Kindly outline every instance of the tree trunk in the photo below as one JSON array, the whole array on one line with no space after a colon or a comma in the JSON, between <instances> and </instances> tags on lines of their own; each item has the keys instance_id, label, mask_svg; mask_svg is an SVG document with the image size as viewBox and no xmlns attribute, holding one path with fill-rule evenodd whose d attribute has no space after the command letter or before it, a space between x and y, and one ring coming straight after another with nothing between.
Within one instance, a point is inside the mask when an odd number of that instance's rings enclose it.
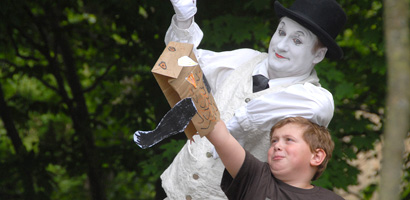
<instances>
[{"instance_id":1,"label":"tree trunk","mask_svg":"<svg viewBox=\"0 0 410 200\"><path fill-rule=\"evenodd\" d=\"M9 109L5 100L4 94L3 92L1 82L0 85L0 116L2 120L8 136L11 140L17 156L19 157L18 162L19 175L20 175L24 190L24 199L36 199L36 194L34 190L33 184L32 169L33 169L32 164L33 156L28 152L24 146L12 119L10 113Z\"/></svg>"},{"instance_id":2,"label":"tree trunk","mask_svg":"<svg viewBox=\"0 0 410 200\"><path fill-rule=\"evenodd\" d=\"M380 199L396 200L400 200L400 184L402 173L404 146L404 140L409 130L410 112L410 64L409 21L409 7L408 0L384 0L384 13L385 11L384 22L388 75L387 112L386 125L384 131L384 135L383 158L381 172Z\"/></svg>"},{"instance_id":3,"label":"tree trunk","mask_svg":"<svg viewBox=\"0 0 410 200\"><path fill-rule=\"evenodd\" d=\"M70 109L70 114L76 134L78 134L81 139L83 152L88 166L87 173L90 184L91 193L93 200L105 200L106 198L102 178L102 168L96 150L91 122L83 91L77 72L72 50L67 38L60 28L57 22L54 22L54 28L55 38L62 56L65 68L65 76L72 93L73 97L72 103Z\"/></svg>"}]
</instances>

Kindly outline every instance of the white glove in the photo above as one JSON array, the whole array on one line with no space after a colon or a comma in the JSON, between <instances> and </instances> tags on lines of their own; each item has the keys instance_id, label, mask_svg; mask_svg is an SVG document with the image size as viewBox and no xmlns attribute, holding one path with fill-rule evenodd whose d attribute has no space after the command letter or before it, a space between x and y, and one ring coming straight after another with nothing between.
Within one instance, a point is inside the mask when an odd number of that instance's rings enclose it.
<instances>
[{"instance_id":1,"label":"white glove","mask_svg":"<svg viewBox=\"0 0 410 200\"><path fill-rule=\"evenodd\" d=\"M178 21L185 21L190 19L196 14L197 10L196 4L196 0L170 0L174 8L176 15Z\"/></svg>"}]
</instances>

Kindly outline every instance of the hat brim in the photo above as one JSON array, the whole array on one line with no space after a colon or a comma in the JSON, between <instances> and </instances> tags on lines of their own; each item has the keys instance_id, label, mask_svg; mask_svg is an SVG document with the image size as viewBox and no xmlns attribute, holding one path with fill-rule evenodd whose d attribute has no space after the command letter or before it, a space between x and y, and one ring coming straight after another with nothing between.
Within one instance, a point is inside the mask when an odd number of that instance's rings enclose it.
<instances>
[{"instance_id":1,"label":"hat brim","mask_svg":"<svg viewBox=\"0 0 410 200\"><path fill-rule=\"evenodd\" d=\"M322 43L322 44L328 48L328 50L326 54L326 57L333 59L339 59L343 57L343 51L333 38L325 31L319 26L315 23L302 15L286 8L283 6L277 1L275 1L275 12L279 19L280 18L285 16L297 22L314 33Z\"/></svg>"}]
</instances>

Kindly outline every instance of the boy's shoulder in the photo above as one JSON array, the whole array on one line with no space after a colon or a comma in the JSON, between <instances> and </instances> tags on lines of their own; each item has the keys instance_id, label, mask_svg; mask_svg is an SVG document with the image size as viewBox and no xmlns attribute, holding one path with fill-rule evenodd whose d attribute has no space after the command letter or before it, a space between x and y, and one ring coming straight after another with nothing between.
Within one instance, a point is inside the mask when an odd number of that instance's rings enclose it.
<instances>
[{"instance_id":1,"label":"boy's shoulder","mask_svg":"<svg viewBox=\"0 0 410 200\"><path fill-rule=\"evenodd\" d=\"M290 199L295 199L314 200L343 200L345 199L341 197L332 191L318 186L314 186L314 188L310 189L304 189L292 186L285 183L279 180L276 180L280 189L279 191L274 191L279 194L280 199L289 199L289 198L286 197L291 197Z\"/></svg>"},{"instance_id":2,"label":"boy's shoulder","mask_svg":"<svg viewBox=\"0 0 410 200\"><path fill-rule=\"evenodd\" d=\"M320 199L325 199L340 200L344 200L344 198L343 198L332 191L325 188L320 187L318 186L314 186L319 188L317 192L317 193L320 197Z\"/></svg>"}]
</instances>

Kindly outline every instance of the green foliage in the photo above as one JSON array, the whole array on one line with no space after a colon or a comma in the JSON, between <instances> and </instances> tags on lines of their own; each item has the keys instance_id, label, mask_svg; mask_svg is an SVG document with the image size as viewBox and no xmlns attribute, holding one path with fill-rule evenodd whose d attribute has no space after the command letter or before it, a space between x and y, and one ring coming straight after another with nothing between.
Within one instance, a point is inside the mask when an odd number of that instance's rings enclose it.
<instances>
[{"instance_id":1,"label":"green foliage","mask_svg":"<svg viewBox=\"0 0 410 200\"><path fill-rule=\"evenodd\" d=\"M373 194L376 190L377 189L377 185L376 184L372 184L370 185L364 189L363 194L363 199L368 200L370 200L371 199Z\"/></svg>"},{"instance_id":2,"label":"green foliage","mask_svg":"<svg viewBox=\"0 0 410 200\"><path fill-rule=\"evenodd\" d=\"M410 198L410 187L408 187L410 184L410 153L407 153L404 160L404 174L403 178L402 193L401 197L403 200L408 199Z\"/></svg>"},{"instance_id":3,"label":"green foliage","mask_svg":"<svg viewBox=\"0 0 410 200\"><path fill-rule=\"evenodd\" d=\"M46 168L46 169L49 173L53 174L53 177L51 181L55 184L53 186L56 192L51 193L51 199L59 199L63 200L78 199L86 199L87 195L83 188L87 178L86 174L84 174L77 176L69 176L65 168L59 165L57 165L49 164Z\"/></svg>"},{"instance_id":4,"label":"green foliage","mask_svg":"<svg viewBox=\"0 0 410 200\"><path fill-rule=\"evenodd\" d=\"M133 142L133 132L137 130L151 130L170 107L149 71L164 48L163 39L173 14L171 3L167 1L113 1L81 1L37 1L5 0L0 8L0 85L12 119L27 153L23 154L16 150L3 121L0 126L0 198L22 199L28 187L19 168L29 162L28 168L32 177L31 184L36 195L31 199L91 199L90 182L88 167L93 165L84 149L90 146L95 146L95 163L100 173L99 178L104 184L106 199L153 199L160 189L157 179L183 145L185 140L167 140L147 150L139 149ZM348 21L343 34L336 39L346 53L341 61L326 60L316 67L322 86L333 93L335 104L335 115L329 127L336 144L335 151L326 171L314 184L329 188L341 188L346 190L348 186L357 184L357 175L361 172L349 163L360 152L373 149L375 143L380 141L384 116L386 83L386 67L384 53L382 1L352 1L340 0L348 16ZM274 0L229 0L225 1L198 1L198 12L195 19L204 32L204 39L199 47L216 51L230 50L238 48L251 48L266 52L272 35L278 22L273 9ZM73 114L80 104L78 93L83 95L86 108L82 108L89 121L85 123L89 131L81 131L76 124L79 116ZM377 186L372 184L362 192L363 199L370 199ZM409 183L409 169L407 168L402 182ZM72 68L76 73L78 81L68 74ZM409 190L404 188L402 198L408 198ZM291 4L293 0L281 0L286 7ZM91 144L86 136L87 132L92 136ZM76 82L80 87L80 91L74 87Z\"/></svg>"}]
</instances>

